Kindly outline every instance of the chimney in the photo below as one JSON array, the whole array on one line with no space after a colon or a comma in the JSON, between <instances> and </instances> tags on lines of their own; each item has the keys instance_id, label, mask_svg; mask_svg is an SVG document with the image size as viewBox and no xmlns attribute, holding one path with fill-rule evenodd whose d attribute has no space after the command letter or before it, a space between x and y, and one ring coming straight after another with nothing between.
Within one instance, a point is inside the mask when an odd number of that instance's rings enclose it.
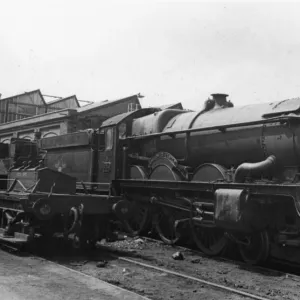
<instances>
[{"instance_id":1,"label":"chimney","mask_svg":"<svg viewBox=\"0 0 300 300\"><path fill-rule=\"evenodd\" d=\"M212 96L214 101L215 101L215 104L221 107L226 107L228 106L227 99L225 99L229 96L227 94L217 93L213 94L210 95Z\"/></svg>"}]
</instances>

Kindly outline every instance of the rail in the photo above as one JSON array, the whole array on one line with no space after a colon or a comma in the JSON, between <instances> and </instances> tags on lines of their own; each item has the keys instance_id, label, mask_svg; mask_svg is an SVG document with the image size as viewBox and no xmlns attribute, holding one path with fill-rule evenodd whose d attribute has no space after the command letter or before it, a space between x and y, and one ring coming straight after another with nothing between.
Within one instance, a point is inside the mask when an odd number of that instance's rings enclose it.
<instances>
[{"instance_id":1,"label":"rail","mask_svg":"<svg viewBox=\"0 0 300 300\"><path fill-rule=\"evenodd\" d=\"M241 290L229 287L209 281L205 280L195 277L187 275L177 272L147 264L123 257L118 257L118 259L123 261L141 266L145 268L151 269L171 275L194 281L210 286L226 291L232 293L242 296L257 300L270 300L270 298L262 297L257 295L242 291Z\"/></svg>"}]
</instances>

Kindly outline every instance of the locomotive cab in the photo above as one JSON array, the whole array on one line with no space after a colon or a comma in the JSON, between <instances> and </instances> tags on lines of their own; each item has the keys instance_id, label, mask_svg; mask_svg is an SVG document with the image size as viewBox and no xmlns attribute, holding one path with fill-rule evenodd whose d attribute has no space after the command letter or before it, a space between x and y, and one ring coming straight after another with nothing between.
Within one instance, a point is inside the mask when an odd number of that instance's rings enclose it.
<instances>
[{"instance_id":1,"label":"locomotive cab","mask_svg":"<svg viewBox=\"0 0 300 300\"><path fill-rule=\"evenodd\" d=\"M99 137L98 154L98 162L97 160L98 167L97 182L101 183L104 187L105 184L108 191L111 180L115 179L115 159L117 138L116 135L116 126L108 126L100 129Z\"/></svg>"},{"instance_id":2,"label":"locomotive cab","mask_svg":"<svg viewBox=\"0 0 300 300\"><path fill-rule=\"evenodd\" d=\"M97 182L108 185L110 187L111 182L117 179L126 178L127 174L127 149L130 148L129 142L126 138L132 135L132 124L134 120L151 114L160 110L155 108L147 108L121 114L113 117L103 122L102 126L99 129L100 138L99 136L98 155L98 167ZM114 188L109 192L115 193Z\"/></svg>"}]
</instances>

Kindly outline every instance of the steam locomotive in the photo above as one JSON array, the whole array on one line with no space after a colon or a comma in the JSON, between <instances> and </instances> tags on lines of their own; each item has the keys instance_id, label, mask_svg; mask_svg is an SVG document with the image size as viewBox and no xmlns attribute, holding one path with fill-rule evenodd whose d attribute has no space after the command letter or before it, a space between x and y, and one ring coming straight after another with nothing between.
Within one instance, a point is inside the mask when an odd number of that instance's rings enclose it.
<instances>
[{"instance_id":1,"label":"steam locomotive","mask_svg":"<svg viewBox=\"0 0 300 300\"><path fill-rule=\"evenodd\" d=\"M122 179L116 182L123 194L136 203L143 204L144 218L140 225L146 224L146 214L152 214L154 225L162 239L168 243L175 243L186 231L190 231L197 246L205 253L211 255L218 255L224 250L229 240L234 241L238 245L241 255L245 261L256 264L265 261L271 254L286 259L282 247L297 249L300 245L299 226L299 120L300 98L271 103L234 107L225 94L212 94L213 98L207 101L200 112L189 112L177 110L160 111L140 117L134 117L130 120L124 119L117 127L128 128L127 139L122 141L124 164L129 166Z\"/></svg>"},{"instance_id":2,"label":"steam locomotive","mask_svg":"<svg viewBox=\"0 0 300 300\"><path fill-rule=\"evenodd\" d=\"M297 251L300 246L300 201L299 197L300 131L300 98L290 99L278 102L234 107L225 94L212 94L212 98L206 101L202 110L197 112L173 109L146 108L118 115L104 121L100 128L54 137L45 138L37 142L37 147L46 152L43 162L43 169L47 174L38 178L39 185L50 180L43 192L27 189L26 197L14 188L26 177L25 172L32 168L20 167L16 171L13 166L8 173L9 178L14 174L15 183L0 194L2 216L9 213L9 204L18 202L18 219L11 222L3 221L3 225L24 223L29 228L42 228L41 224L48 224L47 228L59 228L66 235L76 232L76 241L94 241L103 236L110 221L116 217L132 235L140 234L152 225L165 243L172 244L190 234L200 250L209 255L217 255L226 249L229 242L237 243L242 259L253 264L264 262L270 256L278 256L284 259L297 259ZM60 173L69 184L60 186L56 179ZM25 223L25 215L32 218ZM56 185L61 191L54 191ZM283 249L293 251L288 254Z\"/></svg>"}]
</instances>

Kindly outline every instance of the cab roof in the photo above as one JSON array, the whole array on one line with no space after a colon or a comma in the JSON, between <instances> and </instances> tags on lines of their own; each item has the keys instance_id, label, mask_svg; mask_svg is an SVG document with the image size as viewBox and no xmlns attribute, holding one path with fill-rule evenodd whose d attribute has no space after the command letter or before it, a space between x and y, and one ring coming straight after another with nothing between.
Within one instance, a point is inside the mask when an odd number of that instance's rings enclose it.
<instances>
[{"instance_id":1,"label":"cab roof","mask_svg":"<svg viewBox=\"0 0 300 300\"><path fill-rule=\"evenodd\" d=\"M110 126L115 126L122 122L126 121L129 117L131 119L143 117L143 116L148 115L161 110L162 109L156 108L144 108L142 109L141 109L133 111L120 114L112 117L106 120L102 123L101 128L102 128Z\"/></svg>"}]
</instances>

